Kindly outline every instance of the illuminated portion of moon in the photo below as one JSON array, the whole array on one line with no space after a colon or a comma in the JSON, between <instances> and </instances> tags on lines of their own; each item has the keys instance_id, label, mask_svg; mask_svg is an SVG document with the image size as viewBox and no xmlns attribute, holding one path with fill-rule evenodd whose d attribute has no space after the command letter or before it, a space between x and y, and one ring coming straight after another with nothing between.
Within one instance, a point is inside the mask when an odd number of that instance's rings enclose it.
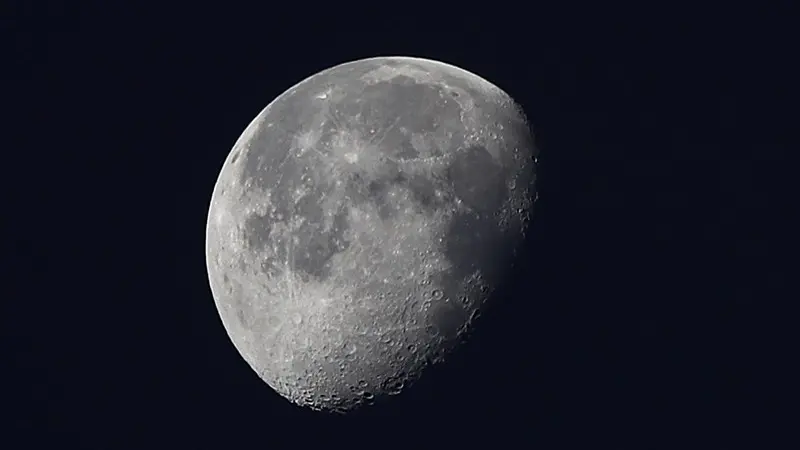
<instances>
[{"instance_id":1,"label":"illuminated portion of moon","mask_svg":"<svg viewBox=\"0 0 800 450\"><path fill-rule=\"evenodd\" d=\"M461 338L495 287L502 281L522 241L534 198L534 143L522 111L506 93L480 77L451 65L417 58L387 57L355 61L330 68L302 81L275 99L249 124L226 159L213 192L207 227L207 262L210 284L223 323L236 349L265 382L288 400L314 409L348 411L377 397L398 393L421 375L425 366L442 360Z\"/></svg>"}]
</instances>

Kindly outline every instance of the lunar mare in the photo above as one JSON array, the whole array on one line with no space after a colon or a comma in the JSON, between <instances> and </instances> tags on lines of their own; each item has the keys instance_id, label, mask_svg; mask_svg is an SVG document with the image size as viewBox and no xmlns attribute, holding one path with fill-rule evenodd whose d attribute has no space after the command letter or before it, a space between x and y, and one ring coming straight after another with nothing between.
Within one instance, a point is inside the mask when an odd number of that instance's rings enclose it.
<instances>
[{"instance_id":1,"label":"lunar mare","mask_svg":"<svg viewBox=\"0 0 800 450\"><path fill-rule=\"evenodd\" d=\"M494 289L501 283L522 241L533 204L536 150L523 112L505 92L474 74L446 64L417 58L383 57L344 63L305 79L275 99L249 124L227 157L212 194L206 236L206 258L211 289L223 323L236 349L267 384L292 402L315 409L347 411L383 395L397 394L421 375L425 366L442 360L459 341Z\"/></svg>"}]
</instances>

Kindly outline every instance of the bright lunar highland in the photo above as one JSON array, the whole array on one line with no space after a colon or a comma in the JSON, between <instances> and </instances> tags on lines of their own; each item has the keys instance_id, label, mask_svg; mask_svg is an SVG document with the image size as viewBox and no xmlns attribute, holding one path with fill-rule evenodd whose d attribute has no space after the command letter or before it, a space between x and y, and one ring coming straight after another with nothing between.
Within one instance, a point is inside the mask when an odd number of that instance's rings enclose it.
<instances>
[{"instance_id":1,"label":"bright lunar highland","mask_svg":"<svg viewBox=\"0 0 800 450\"><path fill-rule=\"evenodd\" d=\"M248 125L225 160L212 194L206 231L206 259L211 288L222 322L234 346L262 380L291 402L319 410L346 412L382 396L397 394L416 380L429 365L443 361L471 327L478 313L507 275L522 244L533 205L536 149L524 113L508 94L479 76L445 63L410 57L378 57L340 64L309 77L276 98Z\"/></svg>"}]
</instances>

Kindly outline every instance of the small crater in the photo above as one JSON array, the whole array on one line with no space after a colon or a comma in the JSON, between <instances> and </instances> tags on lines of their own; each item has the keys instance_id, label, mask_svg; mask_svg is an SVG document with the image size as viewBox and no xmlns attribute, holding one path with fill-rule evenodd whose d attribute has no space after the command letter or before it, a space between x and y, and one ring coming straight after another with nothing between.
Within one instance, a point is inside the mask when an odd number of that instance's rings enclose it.
<instances>
[{"instance_id":1,"label":"small crater","mask_svg":"<svg viewBox=\"0 0 800 450\"><path fill-rule=\"evenodd\" d=\"M526 229L528 226L530 222L530 215L526 214L521 217L521 222L523 229Z\"/></svg>"},{"instance_id":2,"label":"small crater","mask_svg":"<svg viewBox=\"0 0 800 450\"><path fill-rule=\"evenodd\" d=\"M387 394L391 395L395 395L399 394L402 390L405 384L404 379L405 374L401 373L400 374L387 378L382 384L382 388Z\"/></svg>"},{"instance_id":3,"label":"small crater","mask_svg":"<svg viewBox=\"0 0 800 450\"><path fill-rule=\"evenodd\" d=\"M475 309L477 310L474 310L470 317L470 322L472 322L476 320L480 317L481 313L480 309Z\"/></svg>"}]
</instances>

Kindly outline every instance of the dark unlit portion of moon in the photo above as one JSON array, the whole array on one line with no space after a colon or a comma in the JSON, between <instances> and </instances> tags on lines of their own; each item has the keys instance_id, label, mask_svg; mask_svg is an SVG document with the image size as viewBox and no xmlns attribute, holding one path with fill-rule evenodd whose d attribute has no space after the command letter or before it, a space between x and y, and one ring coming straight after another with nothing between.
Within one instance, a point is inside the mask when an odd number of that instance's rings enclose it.
<instances>
[{"instance_id":1,"label":"dark unlit portion of moon","mask_svg":"<svg viewBox=\"0 0 800 450\"><path fill-rule=\"evenodd\" d=\"M521 243L532 206L535 148L523 113L505 92L475 75L452 66L428 60L396 57L367 59L336 66L304 80L269 104L245 130L224 164L213 193L207 229L207 261L211 287L224 325L238 351L265 382L290 401L317 409L346 411L386 394L396 394L420 376L425 366L440 361L458 343L491 293L503 279Z\"/></svg>"}]
</instances>

